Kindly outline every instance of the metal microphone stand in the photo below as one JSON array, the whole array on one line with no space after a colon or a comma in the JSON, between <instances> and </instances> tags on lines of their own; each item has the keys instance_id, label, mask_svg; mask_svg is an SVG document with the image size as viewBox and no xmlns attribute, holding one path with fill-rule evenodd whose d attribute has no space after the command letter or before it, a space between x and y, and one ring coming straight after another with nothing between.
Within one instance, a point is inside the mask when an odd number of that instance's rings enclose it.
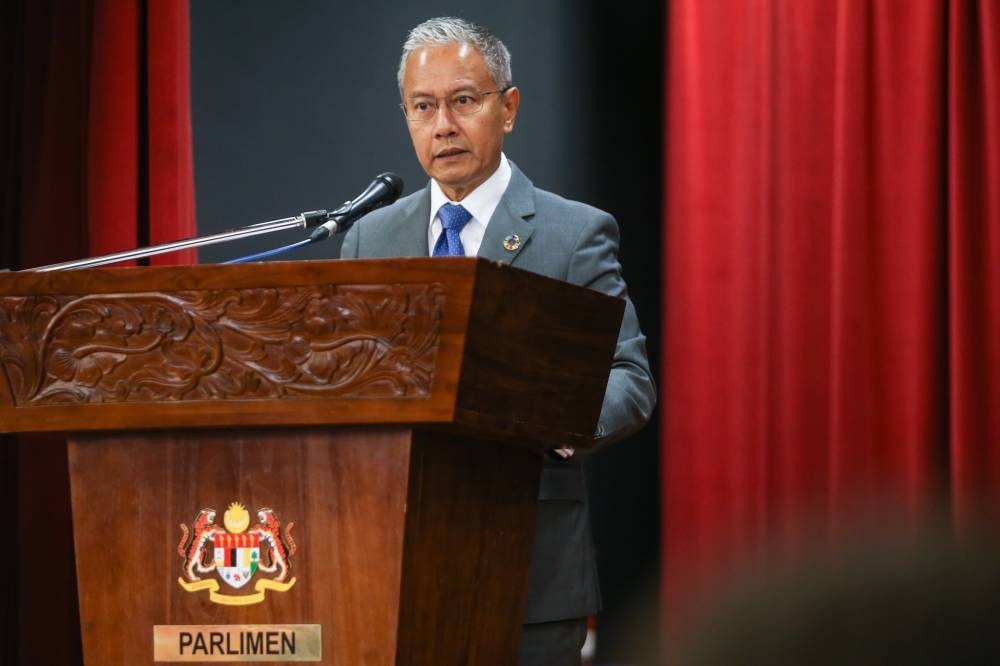
<instances>
[{"instance_id":1,"label":"metal microphone stand","mask_svg":"<svg viewBox=\"0 0 1000 666\"><path fill-rule=\"evenodd\" d=\"M279 231L296 228L308 230L328 220L329 216L326 209L301 213L295 216L251 225L244 227L208 235L181 240L95 257L53 264L25 270L31 272L64 271L95 267L119 262L143 258L176 251L232 241Z\"/></svg>"}]
</instances>

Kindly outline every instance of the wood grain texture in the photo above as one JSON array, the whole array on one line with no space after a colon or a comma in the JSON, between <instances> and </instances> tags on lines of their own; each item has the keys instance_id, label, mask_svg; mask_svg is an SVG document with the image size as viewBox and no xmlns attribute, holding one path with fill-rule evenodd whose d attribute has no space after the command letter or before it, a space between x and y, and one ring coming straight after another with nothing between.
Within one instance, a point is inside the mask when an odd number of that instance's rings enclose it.
<instances>
[{"instance_id":1,"label":"wood grain texture","mask_svg":"<svg viewBox=\"0 0 1000 666\"><path fill-rule=\"evenodd\" d=\"M8 334L0 339L0 355L17 405L128 403L312 397L333 398L421 398L429 396L437 353L438 331L444 294L439 282L416 285L310 285L294 287L104 294L81 296L0 297L0 323Z\"/></svg>"},{"instance_id":2,"label":"wood grain texture","mask_svg":"<svg viewBox=\"0 0 1000 666\"><path fill-rule=\"evenodd\" d=\"M519 635L541 461L533 452L438 432L364 427L334 430L307 429L76 437L70 443L75 542L84 654L87 664L151 663L153 625L252 624L322 624L324 663L357 666L499 664L513 663ZM297 584L286 592L269 591L264 602L250 606L226 606L210 602L208 592L187 592L178 584L185 560L177 553L183 525L190 526L201 509L216 509L219 523L228 504L239 501L252 511L271 506L286 524L294 522L295 555L289 560Z\"/></svg>"},{"instance_id":3,"label":"wood grain texture","mask_svg":"<svg viewBox=\"0 0 1000 666\"><path fill-rule=\"evenodd\" d=\"M582 434L582 438L566 442L585 447L596 428L624 311L624 301L538 275L508 268L500 271L482 271L476 281L456 405L457 421L488 430L492 422L503 423L523 437L550 431Z\"/></svg>"},{"instance_id":4,"label":"wood grain texture","mask_svg":"<svg viewBox=\"0 0 1000 666\"><path fill-rule=\"evenodd\" d=\"M597 420L623 307L620 300L485 260L423 258L415 259L271 263L259 265L95 269L68 273L0 273L0 432L145 430L245 425L436 424L547 448L567 443L586 445Z\"/></svg>"},{"instance_id":5,"label":"wood grain texture","mask_svg":"<svg viewBox=\"0 0 1000 666\"><path fill-rule=\"evenodd\" d=\"M70 445L70 452L81 623L86 664L140 664L152 662L152 626L176 624L322 624L324 663L381 666L394 663L411 434L403 429L350 429L337 431L197 433L138 438L127 436L75 438ZM269 591L264 602L250 606L225 606L210 602L208 592L186 592L178 583L184 561L177 553L182 524L190 525L201 508L213 507L221 514L235 500L250 508L273 507L286 523L293 522L297 553L291 559L296 585L286 592Z\"/></svg>"},{"instance_id":6,"label":"wood grain texture","mask_svg":"<svg viewBox=\"0 0 1000 666\"><path fill-rule=\"evenodd\" d=\"M411 459L400 615L397 665L488 666L515 664L531 553L542 457L528 451L450 434L416 431Z\"/></svg>"},{"instance_id":7,"label":"wood grain texture","mask_svg":"<svg viewBox=\"0 0 1000 666\"><path fill-rule=\"evenodd\" d=\"M430 259L110 269L60 273L0 275L0 362L3 372L0 432L71 431L70 465L81 624L87 664L150 663L153 625L322 624L324 662L354 666L396 664L506 664L514 661L527 576L543 448L588 441L598 417L624 303L616 299L481 259ZM190 593L179 584L184 562L178 544L203 508L221 515L235 501L255 512L266 506L294 527L293 588L268 592L264 603L242 606L216 605L205 590Z\"/></svg>"}]
</instances>

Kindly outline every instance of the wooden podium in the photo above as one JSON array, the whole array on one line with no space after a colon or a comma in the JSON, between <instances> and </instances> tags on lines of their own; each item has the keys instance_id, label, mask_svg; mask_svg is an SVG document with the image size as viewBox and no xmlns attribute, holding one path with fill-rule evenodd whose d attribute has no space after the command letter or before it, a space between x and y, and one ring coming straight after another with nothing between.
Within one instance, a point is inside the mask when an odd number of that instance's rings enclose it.
<instances>
[{"instance_id":1,"label":"wooden podium","mask_svg":"<svg viewBox=\"0 0 1000 666\"><path fill-rule=\"evenodd\" d=\"M542 451L565 443L583 447L596 426L623 309L623 301L501 265L473 259L404 259L396 260L88 270L70 273L15 273L0 276L0 432L62 431L69 434L74 536L83 646L87 664L142 664L157 661L309 661L346 666L402 664L514 664L519 636Z\"/></svg>"}]
</instances>

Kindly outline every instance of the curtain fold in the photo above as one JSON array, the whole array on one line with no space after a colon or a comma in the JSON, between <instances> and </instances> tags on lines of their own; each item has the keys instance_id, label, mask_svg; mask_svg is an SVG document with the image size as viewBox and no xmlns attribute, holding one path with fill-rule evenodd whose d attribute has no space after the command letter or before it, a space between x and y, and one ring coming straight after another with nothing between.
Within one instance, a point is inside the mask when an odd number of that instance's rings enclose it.
<instances>
[{"instance_id":1,"label":"curtain fold","mask_svg":"<svg viewBox=\"0 0 1000 666\"><path fill-rule=\"evenodd\" d=\"M13 21L2 33L17 38L4 42L0 98L4 153L1 268L27 268L187 237L195 234L189 98L187 0L21 0L7 4L3 15ZM80 663L80 650L68 476L64 442L56 438L23 437L5 449L2 461L16 466L14 486L17 541L7 554L14 560L6 578L9 602L16 603L16 632L4 634L0 652L14 663ZM156 263L194 263L194 252L165 255Z\"/></svg>"},{"instance_id":2,"label":"curtain fold","mask_svg":"<svg viewBox=\"0 0 1000 666\"><path fill-rule=\"evenodd\" d=\"M87 133L85 137L87 155L86 180L88 200L86 223L89 241L87 255L98 255L137 247L139 238L138 204L140 181L140 127L145 125L139 118L140 97L145 93L140 88L140 3L109 0L93 0L93 26L90 36L90 68L86 79L89 104Z\"/></svg>"},{"instance_id":3,"label":"curtain fold","mask_svg":"<svg viewBox=\"0 0 1000 666\"><path fill-rule=\"evenodd\" d=\"M73 2L24 2L24 88L10 102L23 104L19 222L21 243L19 265L25 267L123 250L195 235L189 84L188 3L182 0L77 0ZM157 257L155 263L170 264L195 263L194 250Z\"/></svg>"},{"instance_id":4,"label":"curtain fold","mask_svg":"<svg viewBox=\"0 0 1000 666\"><path fill-rule=\"evenodd\" d=\"M148 243L158 244L196 235L192 132L190 106L190 71L188 3L171 0L149 0L148 5L147 37L148 143ZM151 258L151 263L158 265L197 263L196 249Z\"/></svg>"},{"instance_id":5,"label":"curtain fold","mask_svg":"<svg viewBox=\"0 0 1000 666\"><path fill-rule=\"evenodd\" d=\"M949 266L950 402L950 454L957 518L963 526L975 520L976 515L985 510L1000 515L1000 7L994 2L952 2L949 13L948 111L949 119L947 134L951 150L947 161Z\"/></svg>"},{"instance_id":6,"label":"curtain fold","mask_svg":"<svg viewBox=\"0 0 1000 666\"><path fill-rule=\"evenodd\" d=\"M667 636L675 635L720 581L749 562L766 562L816 542L848 539L859 521L914 528L941 510L972 520L985 505L1000 508L1000 175L1000 15L992 0L947 2L790 0L728 1L673 0L669 3L666 83L663 482L664 619Z\"/></svg>"}]
</instances>

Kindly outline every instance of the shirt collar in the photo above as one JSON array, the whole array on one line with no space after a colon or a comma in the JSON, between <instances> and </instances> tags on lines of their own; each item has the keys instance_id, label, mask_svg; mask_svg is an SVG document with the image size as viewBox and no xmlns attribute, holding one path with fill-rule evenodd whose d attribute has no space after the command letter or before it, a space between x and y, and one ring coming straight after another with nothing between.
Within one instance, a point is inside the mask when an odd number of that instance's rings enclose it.
<instances>
[{"instance_id":1,"label":"shirt collar","mask_svg":"<svg viewBox=\"0 0 1000 666\"><path fill-rule=\"evenodd\" d=\"M512 169L505 155L501 153L499 166L490 177L468 195L459 203L479 222L485 227L499 203L511 179ZM433 223L441 206L450 201L436 181L431 179L431 194L430 223Z\"/></svg>"}]
</instances>

